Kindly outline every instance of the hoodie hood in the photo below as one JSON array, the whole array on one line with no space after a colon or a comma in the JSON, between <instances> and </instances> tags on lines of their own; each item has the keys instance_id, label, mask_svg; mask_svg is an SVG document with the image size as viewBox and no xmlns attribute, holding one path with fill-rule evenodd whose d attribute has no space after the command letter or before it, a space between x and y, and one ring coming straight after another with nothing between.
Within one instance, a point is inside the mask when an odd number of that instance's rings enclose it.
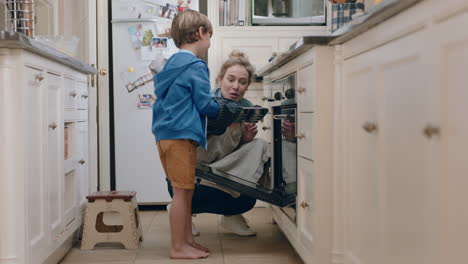
<instances>
[{"instance_id":1,"label":"hoodie hood","mask_svg":"<svg viewBox=\"0 0 468 264\"><path fill-rule=\"evenodd\" d=\"M180 78L187 68L196 63L202 63L206 64L204 61L194 56L193 54L185 52L180 52L173 55L166 63L162 71L154 76L155 93L157 97L161 97L173 83L176 79Z\"/></svg>"}]
</instances>

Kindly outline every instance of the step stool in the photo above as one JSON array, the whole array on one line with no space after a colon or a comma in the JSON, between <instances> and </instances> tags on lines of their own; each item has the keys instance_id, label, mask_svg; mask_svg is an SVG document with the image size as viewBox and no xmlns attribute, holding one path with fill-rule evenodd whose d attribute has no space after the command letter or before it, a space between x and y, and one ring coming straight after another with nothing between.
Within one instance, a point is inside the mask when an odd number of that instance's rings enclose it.
<instances>
[{"instance_id":1,"label":"step stool","mask_svg":"<svg viewBox=\"0 0 468 264\"><path fill-rule=\"evenodd\" d=\"M118 242L123 244L126 249L138 249L139 243L143 238L136 198L136 192L132 191L102 191L93 193L87 196L88 202L85 214L83 233L81 245L81 250L89 250L93 249L97 243L106 242ZM124 225L112 225L114 226L105 225L103 221L104 212L119 212Z\"/></svg>"}]
</instances>

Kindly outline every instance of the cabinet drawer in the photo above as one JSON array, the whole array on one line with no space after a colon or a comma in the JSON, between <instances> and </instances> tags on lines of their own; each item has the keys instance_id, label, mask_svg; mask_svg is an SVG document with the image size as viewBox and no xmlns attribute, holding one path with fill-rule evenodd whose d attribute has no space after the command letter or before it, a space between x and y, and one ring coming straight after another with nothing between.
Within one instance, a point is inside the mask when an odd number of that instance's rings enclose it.
<instances>
[{"instance_id":1,"label":"cabinet drawer","mask_svg":"<svg viewBox=\"0 0 468 264\"><path fill-rule=\"evenodd\" d=\"M305 67L297 71L297 85L296 92L298 108L299 112L315 112L315 89L316 91L315 84L315 73L313 69L313 64Z\"/></svg>"},{"instance_id":2,"label":"cabinet drawer","mask_svg":"<svg viewBox=\"0 0 468 264\"><path fill-rule=\"evenodd\" d=\"M297 133L298 149L298 155L311 160L315 160L313 146L314 148L314 132L315 114L311 113L298 113L298 129Z\"/></svg>"},{"instance_id":3,"label":"cabinet drawer","mask_svg":"<svg viewBox=\"0 0 468 264\"><path fill-rule=\"evenodd\" d=\"M78 95L78 93L76 89L74 80L68 78L64 78L64 109L71 110L77 109L76 108L77 101Z\"/></svg>"},{"instance_id":4,"label":"cabinet drawer","mask_svg":"<svg viewBox=\"0 0 468 264\"><path fill-rule=\"evenodd\" d=\"M77 94L77 109L82 110L84 110L88 108L88 96L87 83L77 82L75 84L78 96Z\"/></svg>"}]
</instances>

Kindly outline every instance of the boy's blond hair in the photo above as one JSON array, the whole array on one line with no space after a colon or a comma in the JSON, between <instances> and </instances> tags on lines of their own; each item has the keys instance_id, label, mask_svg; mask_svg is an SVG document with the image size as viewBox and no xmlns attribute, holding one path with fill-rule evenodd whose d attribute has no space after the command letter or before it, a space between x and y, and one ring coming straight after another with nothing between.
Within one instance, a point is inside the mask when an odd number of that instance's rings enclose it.
<instances>
[{"instance_id":1,"label":"boy's blond hair","mask_svg":"<svg viewBox=\"0 0 468 264\"><path fill-rule=\"evenodd\" d=\"M207 16L196 11L192 10L185 10L178 13L173 20L171 28L171 35L174 41L175 45L179 48L184 44L192 43L198 41L199 37L197 34L200 27L202 27L204 33L208 33L212 34L213 30L212 25Z\"/></svg>"}]
</instances>

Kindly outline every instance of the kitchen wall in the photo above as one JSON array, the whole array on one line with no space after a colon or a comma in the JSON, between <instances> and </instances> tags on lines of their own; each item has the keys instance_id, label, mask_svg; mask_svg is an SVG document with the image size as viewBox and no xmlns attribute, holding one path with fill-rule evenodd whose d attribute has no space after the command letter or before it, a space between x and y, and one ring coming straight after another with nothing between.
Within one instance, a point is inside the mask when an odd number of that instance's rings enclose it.
<instances>
[{"instance_id":1,"label":"kitchen wall","mask_svg":"<svg viewBox=\"0 0 468 264\"><path fill-rule=\"evenodd\" d=\"M58 35L63 35L67 40L74 36L79 38L78 51L77 58L82 61L87 62L86 54L90 53L89 52L88 41L88 7L89 1L80 1L58 0Z\"/></svg>"}]
</instances>

